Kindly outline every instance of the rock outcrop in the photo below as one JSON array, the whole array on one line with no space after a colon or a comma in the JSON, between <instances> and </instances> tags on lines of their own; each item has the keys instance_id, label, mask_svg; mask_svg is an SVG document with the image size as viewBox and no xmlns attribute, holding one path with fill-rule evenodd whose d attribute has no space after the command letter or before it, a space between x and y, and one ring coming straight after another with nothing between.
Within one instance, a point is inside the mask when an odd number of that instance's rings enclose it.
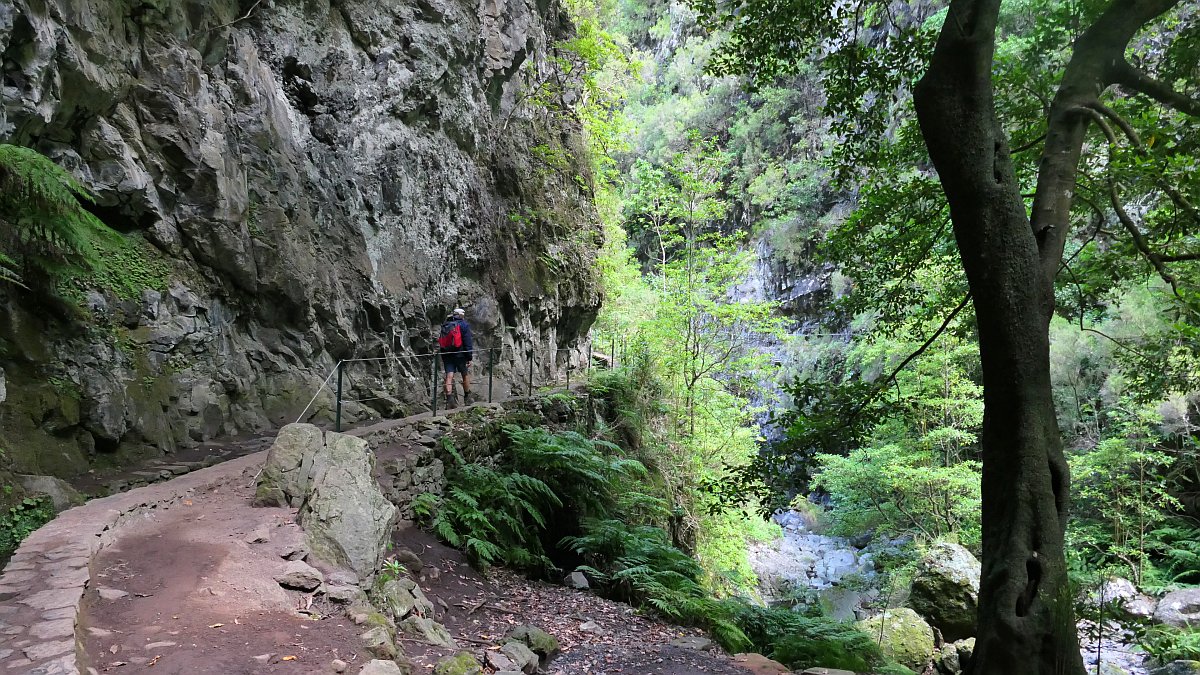
<instances>
[{"instance_id":1,"label":"rock outcrop","mask_svg":"<svg viewBox=\"0 0 1200 675\"><path fill-rule=\"evenodd\" d=\"M68 285L68 307L51 305L14 286L0 287L0 334L6 398L0 403L0 438L19 472L68 476L86 471L94 461L165 453L215 437L266 430L297 419L316 393L305 419L329 420L333 395L321 386L339 359L363 358L345 371L346 399L348 420L419 411L427 398L430 361L412 355L431 351L433 326L454 306L466 307L481 348L495 348L497 393L525 374L527 350L533 350L539 382L556 371L590 326L601 300L593 259L601 239L586 187L589 174L576 121L535 104L521 93L557 68L548 47L573 32L558 1L318 0L314 2L15 0L0 4L0 48L4 56L0 141L34 147L73 172L96 194L95 213L128 236L125 244L103 253L112 269ZM549 166L534 147L566 160Z\"/></svg>"},{"instance_id":2,"label":"rock outcrop","mask_svg":"<svg viewBox=\"0 0 1200 675\"><path fill-rule=\"evenodd\" d=\"M1180 628L1190 626L1200 626L1200 588L1187 588L1168 593L1160 600L1154 612L1154 620L1160 623Z\"/></svg>"},{"instance_id":3,"label":"rock outcrop","mask_svg":"<svg viewBox=\"0 0 1200 675\"><path fill-rule=\"evenodd\" d=\"M869 618L856 624L861 630L879 641L881 649L886 657L904 666L919 672L923 671L933 655L935 647L935 638L932 628L910 608L889 609L877 616Z\"/></svg>"},{"instance_id":4,"label":"rock outcrop","mask_svg":"<svg viewBox=\"0 0 1200 675\"><path fill-rule=\"evenodd\" d=\"M979 562L966 548L956 544L940 543L934 545L920 562L920 567L913 581L908 604L934 628L940 630L944 639L950 642L974 636L979 593L981 566Z\"/></svg>"},{"instance_id":5,"label":"rock outcrop","mask_svg":"<svg viewBox=\"0 0 1200 675\"><path fill-rule=\"evenodd\" d=\"M326 438L325 453L317 457L310 493L300 508L298 519L311 550L318 558L346 566L363 578L371 577L379 566L398 519L397 509L382 494L373 476L373 455L363 439L328 431Z\"/></svg>"}]
</instances>

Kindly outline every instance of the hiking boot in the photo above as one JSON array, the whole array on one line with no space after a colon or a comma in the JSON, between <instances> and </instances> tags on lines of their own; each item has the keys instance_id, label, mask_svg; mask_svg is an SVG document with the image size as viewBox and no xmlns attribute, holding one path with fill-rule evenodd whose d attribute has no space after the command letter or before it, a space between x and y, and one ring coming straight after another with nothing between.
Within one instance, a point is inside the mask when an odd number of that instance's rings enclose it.
<instances>
[{"instance_id":1,"label":"hiking boot","mask_svg":"<svg viewBox=\"0 0 1200 675\"><path fill-rule=\"evenodd\" d=\"M478 403L478 398L474 395L472 391L466 390L463 395L463 401L464 405L468 406L474 403Z\"/></svg>"},{"instance_id":2,"label":"hiking boot","mask_svg":"<svg viewBox=\"0 0 1200 675\"><path fill-rule=\"evenodd\" d=\"M446 396L446 409L448 410L453 409L459 407L458 397L456 391L450 391Z\"/></svg>"}]
</instances>

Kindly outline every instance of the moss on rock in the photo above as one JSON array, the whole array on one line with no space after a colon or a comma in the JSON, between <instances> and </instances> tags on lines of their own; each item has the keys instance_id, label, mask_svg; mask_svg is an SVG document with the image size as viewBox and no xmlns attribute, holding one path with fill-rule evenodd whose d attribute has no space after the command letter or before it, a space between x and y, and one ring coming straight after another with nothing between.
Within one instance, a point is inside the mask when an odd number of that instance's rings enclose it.
<instances>
[{"instance_id":1,"label":"moss on rock","mask_svg":"<svg viewBox=\"0 0 1200 675\"><path fill-rule=\"evenodd\" d=\"M435 675L478 675L483 672L483 668L475 658L469 652L458 652L457 654L443 659L436 665L434 671Z\"/></svg>"},{"instance_id":2,"label":"moss on rock","mask_svg":"<svg viewBox=\"0 0 1200 675\"><path fill-rule=\"evenodd\" d=\"M916 612L908 608L896 608L887 610L881 615L869 618L858 623L858 628L874 638L880 639L880 647L886 657L904 666L921 671L929 661L935 649L935 642L933 630Z\"/></svg>"}]
</instances>

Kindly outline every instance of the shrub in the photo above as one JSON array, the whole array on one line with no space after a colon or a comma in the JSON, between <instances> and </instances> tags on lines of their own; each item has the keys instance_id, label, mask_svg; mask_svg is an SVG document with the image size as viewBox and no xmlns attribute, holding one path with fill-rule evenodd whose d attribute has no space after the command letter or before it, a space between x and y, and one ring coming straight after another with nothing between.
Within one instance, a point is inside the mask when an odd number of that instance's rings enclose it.
<instances>
[{"instance_id":1,"label":"shrub","mask_svg":"<svg viewBox=\"0 0 1200 675\"><path fill-rule=\"evenodd\" d=\"M6 556L16 550L22 540L40 527L54 518L55 514L52 502L48 497L35 496L25 498L0 516L0 556Z\"/></svg>"},{"instance_id":2,"label":"shrub","mask_svg":"<svg viewBox=\"0 0 1200 675\"><path fill-rule=\"evenodd\" d=\"M850 623L838 622L825 617L804 615L785 609L753 606L743 601L728 601L733 621L739 626L757 649L789 667L797 669L819 666L857 671L869 671L883 665L884 659L876 641Z\"/></svg>"},{"instance_id":3,"label":"shrub","mask_svg":"<svg viewBox=\"0 0 1200 675\"><path fill-rule=\"evenodd\" d=\"M732 620L729 607L709 595L699 582L704 571L695 560L671 544L668 534L660 528L648 526L629 526L619 520L586 520L583 535L564 538L560 544L582 556L590 564L579 568L599 584L603 593L636 606L649 606L672 621L706 627L721 644L731 651L742 651L750 645L748 639Z\"/></svg>"},{"instance_id":4,"label":"shrub","mask_svg":"<svg viewBox=\"0 0 1200 675\"><path fill-rule=\"evenodd\" d=\"M1136 642L1146 654L1158 662L1163 664L1178 660L1200 660L1200 628L1191 628L1181 629L1163 625L1152 625L1138 632L1136 636Z\"/></svg>"},{"instance_id":5,"label":"shrub","mask_svg":"<svg viewBox=\"0 0 1200 675\"><path fill-rule=\"evenodd\" d=\"M466 461L452 445L445 446L453 461L447 472L447 487L442 498L422 494L413 502L414 513L427 520L432 530L446 543L464 550L476 566L485 569L498 561L518 569L547 573L555 569L541 541L549 523L565 512L605 515L615 499L612 486L632 476L644 475L646 469L636 461L604 454L619 450L610 443L592 440L574 432L552 432L542 428L526 429L508 424L502 429L512 443L497 469Z\"/></svg>"}]
</instances>

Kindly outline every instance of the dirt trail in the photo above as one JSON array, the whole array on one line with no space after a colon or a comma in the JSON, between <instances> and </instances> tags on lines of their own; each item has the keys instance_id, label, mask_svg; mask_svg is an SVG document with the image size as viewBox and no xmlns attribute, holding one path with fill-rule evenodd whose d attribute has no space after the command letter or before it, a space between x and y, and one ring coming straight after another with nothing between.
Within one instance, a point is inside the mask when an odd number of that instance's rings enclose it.
<instances>
[{"instance_id":1,"label":"dirt trail","mask_svg":"<svg viewBox=\"0 0 1200 675\"><path fill-rule=\"evenodd\" d=\"M286 565L285 555L299 547L303 539L292 509L250 507L252 469L232 479L197 493L179 507L153 513L125 528L115 544L103 550L93 563L93 581L84 598L79 627L91 664L98 672L187 674L332 673L335 658L349 663L348 673L355 673L369 657L359 638L364 629L353 624L338 606L324 604L322 597L281 588L273 579ZM530 581L501 569L485 577L468 565L462 554L410 525L397 531L395 545L417 551L426 565L419 582L435 605L435 618L446 625L461 647L482 660L512 626L528 623L543 628L559 639L563 652L545 671L550 674L745 675L725 654L670 645L673 639L701 634L637 614L631 607L560 586ZM432 673L436 661L449 652L406 637L400 642L421 673ZM269 540L251 544L266 531Z\"/></svg>"},{"instance_id":2,"label":"dirt trail","mask_svg":"<svg viewBox=\"0 0 1200 675\"><path fill-rule=\"evenodd\" d=\"M272 578L287 564L282 555L298 547L303 538L290 509L249 507L251 490L249 477L197 494L181 506L130 525L114 545L104 550L93 563L93 584L85 596L81 622L91 665L100 671L138 672L153 667L155 673L320 673L337 657L350 662L366 657L358 642L359 629L341 615L318 621L295 611L306 594L284 590ZM264 527L270 536L267 542L248 543Z\"/></svg>"}]
</instances>

